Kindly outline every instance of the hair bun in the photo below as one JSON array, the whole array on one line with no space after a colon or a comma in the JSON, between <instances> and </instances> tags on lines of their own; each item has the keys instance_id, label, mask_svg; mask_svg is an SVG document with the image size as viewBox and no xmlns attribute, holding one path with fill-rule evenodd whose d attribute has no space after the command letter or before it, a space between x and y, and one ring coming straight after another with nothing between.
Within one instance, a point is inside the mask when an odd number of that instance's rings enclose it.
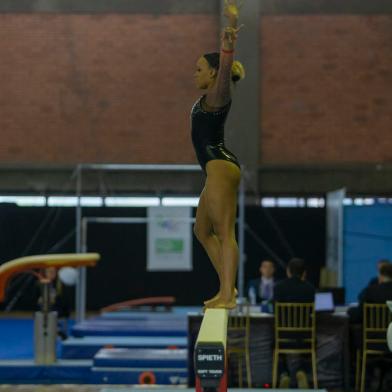
<instances>
[{"instance_id":1,"label":"hair bun","mask_svg":"<svg viewBox=\"0 0 392 392\"><path fill-rule=\"evenodd\" d=\"M241 80L245 77L245 70L241 62L237 61L234 61L232 65L232 67L231 74L232 74L231 78L234 83L235 83Z\"/></svg>"}]
</instances>

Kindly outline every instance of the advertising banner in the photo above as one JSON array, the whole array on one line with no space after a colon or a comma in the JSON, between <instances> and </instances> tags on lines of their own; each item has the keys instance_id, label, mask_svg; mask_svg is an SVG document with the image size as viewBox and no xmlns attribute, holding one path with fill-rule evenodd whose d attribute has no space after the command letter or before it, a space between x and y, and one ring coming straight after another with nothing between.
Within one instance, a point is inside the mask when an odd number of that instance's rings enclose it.
<instances>
[{"instance_id":1,"label":"advertising banner","mask_svg":"<svg viewBox=\"0 0 392 392\"><path fill-rule=\"evenodd\" d=\"M147 271L192 271L192 211L191 207L149 207L148 212L148 228L147 233L148 237L147 244Z\"/></svg>"}]
</instances>

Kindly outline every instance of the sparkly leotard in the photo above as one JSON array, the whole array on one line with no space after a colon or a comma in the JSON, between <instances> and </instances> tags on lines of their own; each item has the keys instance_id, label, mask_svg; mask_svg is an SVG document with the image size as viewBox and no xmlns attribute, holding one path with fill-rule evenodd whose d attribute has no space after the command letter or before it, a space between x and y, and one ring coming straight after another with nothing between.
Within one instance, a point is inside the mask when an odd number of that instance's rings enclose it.
<instances>
[{"instance_id":1,"label":"sparkly leotard","mask_svg":"<svg viewBox=\"0 0 392 392\"><path fill-rule=\"evenodd\" d=\"M224 125L231 106L231 101L217 111L211 112L205 111L202 106L202 102L205 97L204 95L199 98L193 106L191 113L191 120L192 140L197 158L204 172L208 161L216 159L224 160L232 162L240 167L237 157L227 149L224 144Z\"/></svg>"},{"instance_id":2,"label":"sparkly leotard","mask_svg":"<svg viewBox=\"0 0 392 392\"><path fill-rule=\"evenodd\" d=\"M220 63L215 85L208 93L199 98L192 107L191 116L191 122L192 140L197 158L204 172L206 172L206 165L209 160L225 160L233 163L240 167L240 165L235 155L228 150L224 144L224 125L231 106L231 70L233 62L233 53L221 50L220 57ZM203 104L211 107L220 108L215 111L208 111L203 108Z\"/></svg>"}]
</instances>

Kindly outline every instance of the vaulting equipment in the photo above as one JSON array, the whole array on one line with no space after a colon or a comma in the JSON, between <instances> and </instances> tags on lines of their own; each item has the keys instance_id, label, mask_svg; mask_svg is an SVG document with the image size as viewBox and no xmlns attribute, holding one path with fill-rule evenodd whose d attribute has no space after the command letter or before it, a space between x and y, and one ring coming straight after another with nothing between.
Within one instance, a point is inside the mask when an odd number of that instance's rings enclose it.
<instances>
[{"instance_id":1,"label":"vaulting equipment","mask_svg":"<svg viewBox=\"0 0 392 392\"><path fill-rule=\"evenodd\" d=\"M53 364L56 360L57 317L57 312L50 311L50 295L51 279L41 272L51 268L57 270L64 267L90 267L95 266L100 257L98 253L82 253L80 254L54 254L29 256L15 259L5 263L0 266L0 302L3 302L5 298L5 292L8 282L17 275L23 273L33 273L39 280L41 285L42 299L42 310L35 313L34 330L35 363L40 364Z\"/></svg>"}]
</instances>

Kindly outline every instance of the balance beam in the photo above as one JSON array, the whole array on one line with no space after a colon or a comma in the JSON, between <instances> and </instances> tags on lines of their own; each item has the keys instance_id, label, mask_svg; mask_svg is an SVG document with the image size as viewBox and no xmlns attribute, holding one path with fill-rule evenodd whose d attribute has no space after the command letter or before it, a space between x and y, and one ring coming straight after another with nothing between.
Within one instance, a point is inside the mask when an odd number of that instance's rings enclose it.
<instances>
[{"instance_id":1,"label":"balance beam","mask_svg":"<svg viewBox=\"0 0 392 392\"><path fill-rule=\"evenodd\" d=\"M37 269L54 268L59 269L63 267L78 267L95 266L100 257L100 255L96 253L84 253L80 254L54 254L29 256L15 259L0 265L0 303L4 301L5 297L5 290L8 283L11 278L18 274L31 271Z\"/></svg>"},{"instance_id":2,"label":"balance beam","mask_svg":"<svg viewBox=\"0 0 392 392\"><path fill-rule=\"evenodd\" d=\"M225 309L207 309L202 322L197 339L195 347L194 356L196 383L196 392L201 392L209 390L213 390L223 392L227 392L226 355L227 327L229 310Z\"/></svg>"}]
</instances>

